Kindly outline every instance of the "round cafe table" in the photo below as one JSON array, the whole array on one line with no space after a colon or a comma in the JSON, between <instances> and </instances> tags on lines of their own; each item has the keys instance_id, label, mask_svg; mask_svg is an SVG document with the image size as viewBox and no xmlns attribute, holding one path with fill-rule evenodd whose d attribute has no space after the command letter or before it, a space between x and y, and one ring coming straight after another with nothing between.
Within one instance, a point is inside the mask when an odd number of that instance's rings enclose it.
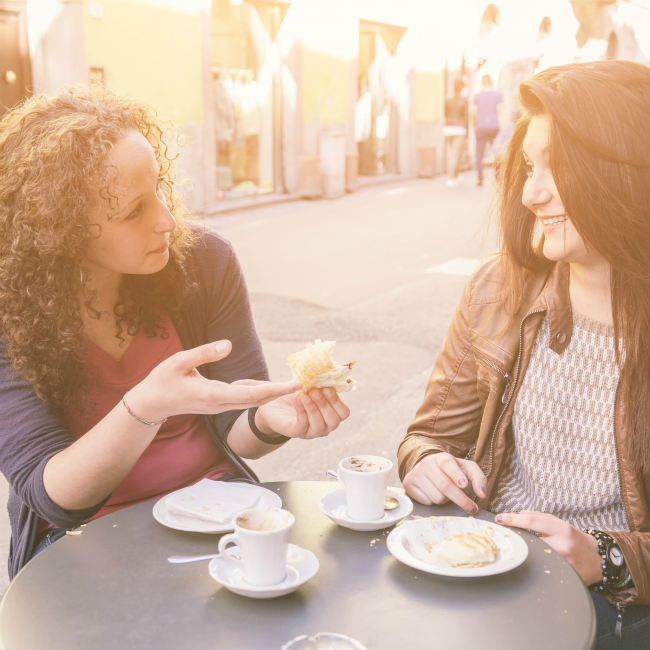
<instances>
[{"instance_id":1,"label":"round cafe table","mask_svg":"<svg viewBox=\"0 0 650 650\"><path fill-rule=\"evenodd\" d=\"M181 565L168 564L167 556L216 553L220 536L176 531L157 524L152 515L153 502L142 503L89 523L78 536L65 536L33 559L11 583L0 605L0 649L5 650L146 650L277 649L298 635L334 632L351 636L371 650L478 649L592 649L595 637L595 614L589 592L567 562L533 534L521 532L530 547L527 561L509 573L472 579L444 577L421 572L403 564L391 556L385 543L388 531L356 532L338 526L319 511L319 498L338 488L334 483L312 482L264 483L282 497L283 506L296 516L291 542L313 551L321 562L318 574L293 594L270 600L256 600L232 594L209 577L207 561ZM414 515L464 515L455 505L425 507L415 503ZM493 520L492 514L480 511L478 518Z\"/></svg>"}]
</instances>

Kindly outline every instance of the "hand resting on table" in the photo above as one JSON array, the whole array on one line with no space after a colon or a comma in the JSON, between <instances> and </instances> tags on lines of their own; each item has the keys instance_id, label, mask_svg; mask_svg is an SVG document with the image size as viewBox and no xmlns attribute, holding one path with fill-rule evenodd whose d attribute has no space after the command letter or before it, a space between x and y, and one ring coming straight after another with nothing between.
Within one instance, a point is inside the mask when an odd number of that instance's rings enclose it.
<instances>
[{"instance_id":1,"label":"hand resting on table","mask_svg":"<svg viewBox=\"0 0 650 650\"><path fill-rule=\"evenodd\" d=\"M404 478L403 485L409 495L424 505L441 504L451 500L470 514L476 514L479 508L463 491L471 480L474 491L479 497L485 497L487 480L480 468L475 462L456 458L449 453L440 453L426 456ZM526 529L539 534L549 546L568 561L588 586L600 581L602 577L596 539L568 523L550 514L525 511L520 513L504 513L497 515L496 522L503 525Z\"/></svg>"}]
</instances>

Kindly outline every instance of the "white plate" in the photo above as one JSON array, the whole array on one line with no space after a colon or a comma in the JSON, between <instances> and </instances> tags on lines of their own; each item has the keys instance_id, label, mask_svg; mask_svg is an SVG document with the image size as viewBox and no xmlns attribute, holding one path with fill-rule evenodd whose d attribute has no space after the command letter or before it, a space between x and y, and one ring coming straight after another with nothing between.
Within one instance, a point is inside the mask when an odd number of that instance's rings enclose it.
<instances>
[{"instance_id":1,"label":"white plate","mask_svg":"<svg viewBox=\"0 0 650 650\"><path fill-rule=\"evenodd\" d=\"M245 582L241 570L237 567L226 562L221 558L214 558L209 565L209 573L212 578L227 589L239 595L260 599L267 599L282 596L293 592L313 577L319 571L319 562L316 556L310 551L293 544L289 544L287 559L287 574L285 580L277 585L263 587L251 585ZM231 547L226 550L229 554L238 552L235 547Z\"/></svg>"},{"instance_id":2,"label":"white plate","mask_svg":"<svg viewBox=\"0 0 650 650\"><path fill-rule=\"evenodd\" d=\"M319 504L322 512L338 525L357 531L370 531L381 530L393 526L412 512L413 504L409 497L389 489L386 494L398 499L400 506L391 510L385 510L383 518L373 521L360 521L352 519L347 516L347 506L345 496L345 489L339 489L322 497Z\"/></svg>"},{"instance_id":3,"label":"white plate","mask_svg":"<svg viewBox=\"0 0 650 650\"><path fill-rule=\"evenodd\" d=\"M391 532L387 538L387 546L392 555L397 559L407 565L428 573L456 577L479 577L500 574L511 570L519 566L526 560L528 553L528 547L525 541L515 532L488 521L479 520L475 520L481 527L490 526L495 529L499 529L504 535L508 535L508 539L512 545L512 557L508 558L499 557L493 563L487 563L480 567L473 568L463 567L446 567L430 564L413 556L408 548L406 527L402 525Z\"/></svg>"},{"instance_id":4,"label":"white plate","mask_svg":"<svg viewBox=\"0 0 650 650\"><path fill-rule=\"evenodd\" d=\"M222 524L200 520L196 518L188 517L168 512L164 501L172 494L181 491L179 490L163 497L154 504L153 511L153 515L156 520L163 525L173 529L190 532L197 532L213 534L218 534L234 530L231 522ZM278 494L260 486L250 486L264 490L256 507L275 508L281 508L282 502ZM248 484L242 483L237 484L243 486Z\"/></svg>"}]
</instances>

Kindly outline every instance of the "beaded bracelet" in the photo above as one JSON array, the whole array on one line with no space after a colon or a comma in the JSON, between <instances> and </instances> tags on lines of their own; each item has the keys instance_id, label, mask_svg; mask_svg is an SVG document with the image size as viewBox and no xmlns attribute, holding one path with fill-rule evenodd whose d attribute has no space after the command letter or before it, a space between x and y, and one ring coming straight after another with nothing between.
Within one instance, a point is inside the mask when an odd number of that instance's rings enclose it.
<instances>
[{"instance_id":1,"label":"beaded bracelet","mask_svg":"<svg viewBox=\"0 0 650 650\"><path fill-rule=\"evenodd\" d=\"M632 579L630 572L629 574L629 569L626 568L625 575L621 581L610 588L615 589L621 589L627 586L631 583Z\"/></svg>"},{"instance_id":2,"label":"beaded bracelet","mask_svg":"<svg viewBox=\"0 0 650 650\"><path fill-rule=\"evenodd\" d=\"M126 400L126 396L131 391L127 391L124 395L122 401L128 413L138 421L148 426L157 426L162 424L168 420L168 417L158 422L149 422L144 420L140 418L132 411L128 405Z\"/></svg>"},{"instance_id":3,"label":"beaded bracelet","mask_svg":"<svg viewBox=\"0 0 650 650\"><path fill-rule=\"evenodd\" d=\"M609 545L615 543L612 537L601 531L590 529L585 529L584 532L594 537L598 543L598 553L601 559L602 578L601 582L590 585L590 589L594 591L602 591L607 588L613 589L619 577L609 567L610 563L607 558L607 549Z\"/></svg>"}]
</instances>

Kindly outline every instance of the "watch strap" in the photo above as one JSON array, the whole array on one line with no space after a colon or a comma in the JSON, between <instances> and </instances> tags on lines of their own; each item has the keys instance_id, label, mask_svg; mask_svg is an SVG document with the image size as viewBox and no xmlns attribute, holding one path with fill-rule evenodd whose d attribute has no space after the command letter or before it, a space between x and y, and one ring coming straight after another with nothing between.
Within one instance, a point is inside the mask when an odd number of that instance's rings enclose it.
<instances>
[{"instance_id":1,"label":"watch strap","mask_svg":"<svg viewBox=\"0 0 650 650\"><path fill-rule=\"evenodd\" d=\"M610 558L610 548L615 547L620 551L617 543L611 536L604 532L592 529L585 529L584 532L594 537L598 544L598 553L601 559L601 563L602 577L601 581L590 586L590 589L597 591L618 588L617 585L625 581L627 569L624 557L621 555L623 561L621 565L617 565L612 562Z\"/></svg>"}]
</instances>

